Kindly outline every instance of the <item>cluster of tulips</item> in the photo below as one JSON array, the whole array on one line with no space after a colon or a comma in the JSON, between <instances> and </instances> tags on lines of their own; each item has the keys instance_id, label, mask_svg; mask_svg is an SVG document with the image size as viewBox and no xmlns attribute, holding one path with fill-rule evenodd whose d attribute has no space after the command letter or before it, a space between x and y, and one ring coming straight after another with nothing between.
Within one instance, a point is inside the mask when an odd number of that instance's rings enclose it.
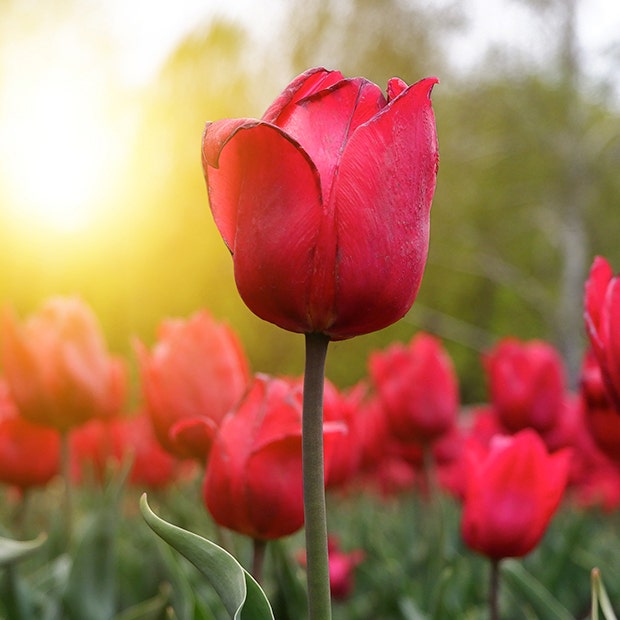
<instances>
[{"instance_id":1,"label":"cluster of tulips","mask_svg":"<svg viewBox=\"0 0 620 620\"><path fill-rule=\"evenodd\" d=\"M574 392L567 389L562 359L550 343L504 338L481 358L488 382L488 402L474 406L460 403L458 379L444 345L431 334L419 333L407 344L398 343L369 355L367 377L342 390L323 377L328 343L381 329L402 317L412 305L422 278L428 248L430 211L439 157L430 93L437 80L432 77L410 86L395 78L388 83L387 96L364 78L345 79L339 72L317 68L298 76L259 119L228 119L208 124L203 135L203 164L213 217L232 255L238 291L250 309L263 319L306 336L306 369L303 377L273 376L253 372L235 332L203 310L186 319L163 320L153 347L134 342L140 383L139 404L127 413L127 362L109 355L94 313L78 297L53 298L23 323L9 311L2 316L2 382L0 386L0 480L23 491L46 484L61 471L67 490L89 472L101 478L111 462L122 463L130 456L129 481L145 488L164 486L186 475L200 477L203 503L216 525L252 540L254 555L238 599L231 602L225 579L215 579L235 618L261 581L265 544L305 529L306 547L298 559L306 568L309 619L330 620L331 599L350 596L355 568L364 561L364 549L340 550L337 538L327 536L325 493L338 497L369 493L382 499L414 490L426 498L449 493L460 506L460 534L465 545L491 561L490 615L498 618L497 594L499 566L504 559L525 556L539 544L561 503L613 510L620 502L620 281L603 257L595 260L585 290L586 329L591 345L584 359L581 386ZM210 574L230 560L188 532L162 527L147 506L143 514L153 529ZM249 618L272 618L269 605L252 601Z\"/></svg>"},{"instance_id":2,"label":"cluster of tulips","mask_svg":"<svg viewBox=\"0 0 620 620\"><path fill-rule=\"evenodd\" d=\"M204 504L219 525L251 538L257 545L295 533L304 525L302 482L302 378L254 374L235 331L203 310L186 319L164 320L152 349L135 342L141 387L139 413L126 412L126 362L108 354L94 314L79 297L56 297L23 322L6 312L2 332L2 360L4 377L0 386L0 480L25 492L32 487L45 485L60 473L62 439L67 439L73 484L88 474L102 479L111 462L119 464L131 457L130 483L146 489L160 487L201 471ZM461 532L466 545L494 561L527 555L538 543L562 501L612 510L620 506L620 418L611 389L619 388L608 333L614 302L603 290L618 288L606 262L598 257L587 285L587 323L604 365L590 349L585 357L579 391L568 392L562 358L549 342L504 338L482 357L489 393L488 403L464 408L459 401L458 381L450 358L438 338L420 332L407 344L396 343L368 358L368 376L352 387L341 390L326 379L324 397L325 486L333 495L370 492L382 498L416 490L424 496L445 491L462 502ZM330 561L332 595L345 598L353 586L353 571L364 556L359 548L345 555L332 539Z\"/></svg>"}]
</instances>

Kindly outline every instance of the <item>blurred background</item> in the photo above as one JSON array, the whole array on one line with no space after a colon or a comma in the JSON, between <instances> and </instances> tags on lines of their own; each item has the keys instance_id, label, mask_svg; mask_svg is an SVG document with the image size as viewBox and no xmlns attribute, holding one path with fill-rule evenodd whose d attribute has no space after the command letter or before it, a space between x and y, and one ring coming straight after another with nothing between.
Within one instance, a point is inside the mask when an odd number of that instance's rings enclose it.
<instances>
[{"instance_id":1,"label":"blurred background","mask_svg":"<svg viewBox=\"0 0 620 620\"><path fill-rule=\"evenodd\" d=\"M230 116L258 116L296 74L315 64L339 70L348 76L363 75L383 86L395 74L409 83L434 74L442 80L433 93L442 158L433 209L430 256L417 302L403 321L381 332L331 345L327 374L340 386L351 385L365 375L367 353L425 330L442 337L457 367L465 403L485 398L479 355L504 336L547 339L559 348L575 381L583 352L582 290L594 254L603 254L620 271L620 4L613 0L229 0L221 3L204 0L0 0L0 301L25 317L51 295L78 293L96 310L112 350L133 359L132 338L152 344L162 318L188 316L204 306L238 331L256 371L297 374L303 370L303 339L256 319L240 301L234 285L231 259L211 219L200 161L200 141L205 121Z\"/></svg>"}]
</instances>

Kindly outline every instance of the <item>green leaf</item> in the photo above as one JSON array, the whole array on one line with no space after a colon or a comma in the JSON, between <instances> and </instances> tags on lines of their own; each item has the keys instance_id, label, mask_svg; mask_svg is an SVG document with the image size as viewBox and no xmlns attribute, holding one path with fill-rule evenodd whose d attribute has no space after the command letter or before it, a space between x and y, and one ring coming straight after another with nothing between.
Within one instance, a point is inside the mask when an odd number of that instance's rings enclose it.
<instances>
[{"instance_id":1,"label":"green leaf","mask_svg":"<svg viewBox=\"0 0 620 620\"><path fill-rule=\"evenodd\" d=\"M592 620L598 620L598 613L599 603L605 620L617 620L617 616L615 614L603 583L599 568L594 568L591 573L592 591Z\"/></svg>"},{"instance_id":2,"label":"green leaf","mask_svg":"<svg viewBox=\"0 0 620 620\"><path fill-rule=\"evenodd\" d=\"M4 567L8 565L13 564L29 556L41 547L47 539L46 534L42 533L35 539L28 541L20 541L4 538L0 538L0 567Z\"/></svg>"},{"instance_id":3,"label":"green leaf","mask_svg":"<svg viewBox=\"0 0 620 620\"><path fill-rule=\"evenodd\" d=\"M513 560L504 560L501 566L501 574L515 591L524 597L538 613L539 617L549 620L574 620L572 614L545 588L543 584L527 571L519 561Z\"/></svg>"},{"instance_id":4,"label":"green leaf","mask_svg":"<svg viewBox=\"0 0 620 620\"><path fill-rule=\"evenodd\" d=\"M165 541L194 564L207 579L222 600L226 609L233 620L274 620L273 613L265 594L253 577L244 569L232 555L217 545L195 534L171 524L157 516L149 507L144 493L140 501L141 512L149 527Z\"/></svg>"},{"instance_id":5,"label":"green leaf","mask_svg":"<svg viewBox=\"0 0 620 620\"><path fill-rule=\"evenodd\" d=\"M70 571L66 595L67 612L72 620L108 620L114 617L116 609L116 518L111 507L106 506L91 521L80 541Z\"/></svg>"},{"instance_id":6,"label":"green leaf","mask_svg":"<svg viewBox=\"0 0 620 620\"><path fill-rule=\"evenodd\" d=\"M134 605L115 616L114 620L164 620L166 617L166 609L170 603L170 585L164 584L161 588L159 593L154 597L135 605Z\"/></svg>"}]
</instances>

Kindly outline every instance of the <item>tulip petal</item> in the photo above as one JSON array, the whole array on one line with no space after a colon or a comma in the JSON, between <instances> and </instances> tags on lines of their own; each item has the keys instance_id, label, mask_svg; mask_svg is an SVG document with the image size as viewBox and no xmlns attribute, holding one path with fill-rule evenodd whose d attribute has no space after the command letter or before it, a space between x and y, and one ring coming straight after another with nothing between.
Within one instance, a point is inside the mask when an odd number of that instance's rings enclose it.
<instances>
[{"instance_id":1,"label":"tulip petal","mask_svg":"<svg viewBox=\"0 0 620 620\"><path fill-rule=\"evenodd\" d=\"M428 249L430 209L435 186L438 161L438 148L430 92L437 79L428 78L411 86L395 98L371 120L357 129L346 146L334 189L333 200L338 250L337 273L330 276L338 282L335 303L336 321L326 331L334 340L380 329L401 318L410 309L420 284ZM325 256L324 244L333 242L330 236L320 239L316 257ZM328 265L325 269L317 268L317 273L329 277ZM312 289L322 291L324 284L315 281ZM321 300L317 298L310 304L319 306Z\"/></svg>"},{"instance_id":2,"label":"tulip petal","mask_svg":"<svg viewBox=\"0 0 620 620\"><path fill-rule=\"evenodd\" d=\"M605 344L605 350L606 364L602 367L608 393L612 400L617 411L620 412L620 277L614 277L608 288L603 309L603 336Z\"/></svg>"},{"instance_id":3,"label":"tulip petal","mask_svg":"<svg viewBox=\"0 0 620 620\"><path fill-rule=\"evenodd\" d=\"M329 87L309 94L283 110L274 123L303 146L317 168L321 178L322 196L323 204L327 204L331 192L333 181L339 166L346 142L358 126L374 117L386 104L386 100L380 89L373 83L361 78L338 81Z\"/></svg>"},{"instance_id":4,"label":"tulip petal","mask_svg":"<svg viewBox=\"0 0 620 620\"><path fill-rule=\"evenodd\" d=\"M585 309L584 314L587 332L597 356L600 359L602 345L600 330L601 310L603 306L606 292L609 283L613 277L613 273L610 265L603 257L597 256L594 260L585 287L585 297L584 301Z\"/></svg>"},{"instance_id":5,"label":"tulip petal","mask_svg":"<svg viewBox=\"0 0 620 620\"><path fill-rule=\"evenodd\" d=\"M294 79L270 106L262 117L263 121L280 126L282 126L277 119L287 117L295 108L297 102L311 94L327 88L343 79L343 75L338 71L330 71L321 67L317 67L308 70Z\"/></svg>"},{"instance_id":6,"label":"tulip petal","mask_svg":"<svg viewBox=\"0 0 620 620\"><path fill-rule=\"evenodd\" d=\"M303 332L312 330L308 322L308 293L316 238L322 214L320 179L317 169L299 144L277 127L258 121L254 124L232 123L234 131L222 140L222 130L232 125L227 121L212 123L205 131L203 146L206 177L214 219L233 256L236 283L240 294L247 306L260 317L292 331Z\"/></svg>"}]
</instances>

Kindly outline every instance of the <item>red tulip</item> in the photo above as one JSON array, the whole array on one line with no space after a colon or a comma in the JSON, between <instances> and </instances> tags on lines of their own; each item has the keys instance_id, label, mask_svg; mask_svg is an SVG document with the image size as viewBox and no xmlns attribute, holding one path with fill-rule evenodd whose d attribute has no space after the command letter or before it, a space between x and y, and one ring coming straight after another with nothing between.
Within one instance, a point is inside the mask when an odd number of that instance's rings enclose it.
<instances>
[{"instance_id":1,"label":"red tulip","mask_svg":"<svg viewBox=\"0 0 620 620\"><path fill-rule=\"evenodd\" d=\"M341 488L352 480L359 470L361 458L361 447L357 422L364 397L367 390L365 385L361 383L348 390L340 390L326 379L324 389L324 419L329 422L341 422L347 431L333 438L334 447L330 462L327 484L328 488Z\"/></svg>"},{"instance_id":2,"label":"red tulip","mask_svg":"<svg viewBox=\"0 0 620 620\"><path fill-rule=\"evenodd\" d=\"M467 477L461 526L463 539L470 548L496 561L506 557L518 557L526 555L539 543L560 503L567 483L570 463L570 451L566 449L550 455L539 435L531 429L526 429L511 436L496 436L488 450L472 442L466 448Z\"/></svg>"},{"instance_id":3,"label":"red tulip","mask_svg":"<svg viewBox=\"0 0 620 620\"><path fill-rule=\"evenodd\" d=\"M216 522L223 526L256 539L267 540L289 535L301 528L304 520L301 441L302 392L294 382L257 375L251 387L237 409L230 412L221 423L213 445L207 467L204 485L205 504ZM331 453L330 437L341 430L325 423L325 450L327 464Z\"/></svg>"},{"instance_id":4,"label":"red tulip","mask_svg":"<svg viewBox=\"0 0 620 620\"><path fill-rule=\"evenodd\" d=\"M125 369L120 360L112 357L108 353L96 318L88 306L77 297L58 297L51 299L36 313L21 325L11 313L4 313L2 325L2 356L7 382L21 415L32 422L51 427L64 432L95 417L108 417L118 412L124 399L125 381Z\"/></svg>"},{"instance_id":5,"label":"red tulip","mask_svg":"<svg viewBox=\"0 0 620 620\"><path fill-rule=\"evenodd\" d=\"M620 464L620 416L613 406L608 396L600 367L594 356L593 352L589 350L584 359L581 378L581 396L587 427L600 450L616 462Z\"/></svg>"},{"instance_id":6,"label":"red tulip","mask_svg":"<svg viewBox=\"0 0 620 620\"><path fill-rule=\"evenodd\" d=\"M135 415L119 417L109 420L93 420L74 430L71 435L71 453L73 457L73 476L77 481L81 481L84 471L90 470L97 481L105 481L108 469L112 466L119 469L126 461L132 462L128 480L131 484L153 488L160 488L175 480L178 472L178 461L161 447L155 436L149 419L143 413Z\"/></svg>"},{"instance_id":7,"label":"red tulip","mask_svg":"<svg viewBox=\"0 0 620 620\"><path fill-rule=\"evenodd\" d=\"M599 256L594 259L585 288L585 320L586 330L595 356L598 362L609 398L615 409L620 413L620 275L615 277L608 262L603 258Z\"/></svg>"},{"instance_id":8,"label":"red tulip","mask_svg":"<svg viewBox=\"0 0 620 620\"><path fill-rule=\"evenodd\" d=\"M59 472L60 456L60 437L57 431L53 429L37 425L21 417L11 397L6 383L0 379L0 481L6 484L14 485L22 490L32 487L45 485Z\"/></svg>"},{"instance_id":9,"label":"red tulip","mask_svg":"<svg viewBox=\"0 0 620 620\"><path fill-rule=\"evenodd\" d=\"M502 424L508 431L513 432L530 427L542 433L551 429L557 421L562 411L565 395L565 384L563 363L558 353L550 344L536 340L521 342L514 338L504 338L484 359L488 378L491 403Z\"/></svg>"},{"instance_id":10,"label":"red tulip","mask_svg":"<svg viewBox=\"0 0 620 620\"><path fill-rule=\"evenodd\" d=\"M158 339L150 354L143 345L137 345L145 408L151 420L156 435L162 446L172 454L179 457L193 457L204 461L208 454L217 428L226 414L239 400L247 388L249 377L248 363L238 338L228 326L216 322L205 310L185 320L166 320L159 326Z\"/></svg>"},{"instance_id":11,"label":"red tulip","mask_svg":"<svg viewBox=\"0 0 620 620\"><path fill-rule=\"evenodd\" d=\"M328 540L329 568L330 591L334 600L345 600L352 594L354 587L354 574L355 568L364 560L365 556L364 550L356 549L350 552L345 552L341 550L339 540L331 535ZM306 567L306 555L304 550L298 556L299 561L302 566Z\"/></svg>"},{"instance_id":12,"label":"red tulip","mask_svg":"<svg viewBox=\"0 0 620 620\"><path fill-rule=\"evenodd\" d=\"M345 79L340 72L314 68L295 78L260 119L227 119L207 124L202 140L203 167L214 219L233 257L235 277L240 296L256 315L285 329L302 333L320 332L335 340L379 330L401 318L411 307L420 284L428 249L430 208L436 180L438 149L430 93L437 80L429 77L409 87L397 77L389 80L386 99L378 86L362 78Z\"/></svg>"},{"instance_id":13,"label":"red tulip","mask_svg":"<svg viewBox=\"0 0 620 620\"><path fill-rule=\"evenodd\" d=\"M421 333L414 337L408 346L397 344L391 346L387 351L371 355L369 363L371 376L387 415L392 432L401 441L414 441L422 444L431 442L450 430L455 424L459 405L458 384L455 372L450 359L438 340L429 334Z\"/></svg>"}]
</instances>

